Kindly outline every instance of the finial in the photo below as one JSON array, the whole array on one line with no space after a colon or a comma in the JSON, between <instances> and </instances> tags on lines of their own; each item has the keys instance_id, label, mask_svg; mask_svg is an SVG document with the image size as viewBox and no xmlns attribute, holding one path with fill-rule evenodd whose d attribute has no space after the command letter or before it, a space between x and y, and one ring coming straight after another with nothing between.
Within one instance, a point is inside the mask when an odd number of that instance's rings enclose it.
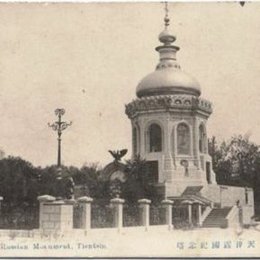
<instances>
[{"instance_id":1,"label":"finial","mask_svg":"<svg viewBox=\"0 0 260 260\"><path fill-rule=\"evenodd\" d=\"M165 13L164 21L165 25L165 29L167 29L168 25L169 27L170 21L168 14L169 12L168 6L168 3L169 2L165 1L165 9L164 7Z\"/></svg>"},{"instance_id":2,"label":"finial","mask_svg":"<svg viewBox=\"0 0 260 260\"><path fill-rule=\"evenodd\" d=\"M164 2L165 6L164 8L165 12L164 23L165 27L163 31L160 33L159 38L160 42L165 43L163 44L168 46L172 44L171 43L175 41L176 37L170 33L169 34L168 27L170 24L169 14L168 3L167 1Z\"/></svg>"}]
</instances>

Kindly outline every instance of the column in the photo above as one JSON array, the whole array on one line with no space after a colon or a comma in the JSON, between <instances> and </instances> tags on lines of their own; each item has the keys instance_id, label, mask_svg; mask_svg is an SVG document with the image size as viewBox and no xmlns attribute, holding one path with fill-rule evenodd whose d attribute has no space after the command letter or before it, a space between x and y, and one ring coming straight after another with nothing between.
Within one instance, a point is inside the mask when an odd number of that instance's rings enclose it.
<instances>
[{"instance_id":1,"label":"column","mask_svg":"<svg viewBox=\"0 0 260 260\"><path fill-rule=\"evenodd\" d=\"M197 209L197 224L200 228L202 225L202 206L201 202L197 201L198 202L194 203L196 205Z\"/></svg>"},{"instance_id":2,"label":"column","mask_svg":"<svg viewBox=\"0 0 260 260\"><path fill-rule=\"evenodd\" d=\"M78 198L78 200L80 207L82 210L82 212L80 222L80 228L84 229L87 233L91 228L91 204L93 200L92 198L85 196Z\"/></svg>"},{"instance_id":3,"label":"column","mask_svg":"<svg viewBox=\"0 0 260 260\"><path fill-rule=\"evenodd\" d=\"M196 115L193 119L193 153L194 159L196 163L197 169L201 169L201 163L199 149L199 131L198 133L199 123L197 118Z\"/></svg>"},{"instance_id":4,"label":"column","mask_svg":"<svg viewBox=\"0 0 260 260\"><path fill-rule=\"evenodd\" d=\"M183 205L187 205L188 215L188 221L191 226L192 224L192 206L193 202L190 200L186 200L182 202Z\"/></svg>"},{"instance_id":5,"label":"column","mask_svg":"<svg viewBox=\"0 0 260 260\"><path fill-rule=\"evenodd\" d=\"M173 201L169 200L163 200L162 203L165 208L166 220L166 225L167 225L169 230L172 230L173 227L172 222L172 209Z\"/></svg>"},{"instance_id":6,"label":"column","mask_svg":"<svg viewBox=\"0 0 260 260\"><path fill-rule=\"evenodd\" d=\"M188 204L188 218L189 224L192 224L192 203L188 203L187 206Z\"/></svg>"},{"instance_id":7,"label":"column","mask_svg":"<svg viewBox=\"0 0 260 260\"><path fill-rule=\"evenodd\" d=\"M147 231L149 227L150 217L150 208L151 200L145 199L142 199L138 200L138 201L141 212L140 217L141 215L141 225L144 226L146 231Z\"/></svg>"},{"instance_id":8,"label":"column","mask_svg":"<svg viewBox=\"0 0 260 260\"><path fill-rule=\"evenodd\" d=\"M118 232L120 232L123 226L123 205L125 201L124 199L118 198L113 198L115 199L111 199L110 202L114 211L113 213L114 221L114 228L115 226L118 230Z\"/></svg>"},{"instance_id":9,"label":"column","mask_svg":"<svg viewBox=\"0 0 260 260\"><path fill-rule=\"evenodd\" d=\"M147 142L146 138L147 140L146 134L145 125L142 119L141 121L140 119L139 123L140 129L139 127L140 131L140 156L143 157L145 156L147 147L145 146L147 146L146 142Z\"/></svg>"}]
</instances>

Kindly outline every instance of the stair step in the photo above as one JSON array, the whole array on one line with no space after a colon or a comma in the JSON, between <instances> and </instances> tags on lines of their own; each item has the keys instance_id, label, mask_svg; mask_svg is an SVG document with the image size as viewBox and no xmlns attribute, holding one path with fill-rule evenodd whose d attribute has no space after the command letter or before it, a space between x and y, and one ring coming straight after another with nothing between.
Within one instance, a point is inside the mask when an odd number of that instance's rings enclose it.
<instances>
[{"instance_id":1,"label":"stair step","mask_svg":"<svg viewBox=\"0 0 260 260\"><path fill-rule=\"evenodd\" d=\"M227 222L226 217L231 209L232 208L216 208L218 209L213 209L204 221L202 227L219 227L217 228L223 227L227 225Z\"/></svg>"}]
</instances>

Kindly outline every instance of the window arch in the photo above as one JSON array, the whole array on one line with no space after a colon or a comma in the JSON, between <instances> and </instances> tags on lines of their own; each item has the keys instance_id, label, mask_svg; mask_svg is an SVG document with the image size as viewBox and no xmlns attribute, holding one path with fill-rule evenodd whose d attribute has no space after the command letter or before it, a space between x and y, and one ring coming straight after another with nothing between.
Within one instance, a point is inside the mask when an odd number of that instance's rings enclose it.
<instances>
[{"instance_id":1,"label":"window arch","mask_svg":"<svg viewBox=\"0 0 260 260\"><path fill-rule=\"evenodd\" d=\"M161 152L162 150L162 132L161 128L158 124L152 123L154 124L151 124L148 130L148 134L149 148L149 152Z\"/></svg>"},{"instance_id":2,"label":"window arch","mask_svg":"<svg viewBox=\"0 0 260 260\"><path fill-rule=\"evenodd\" d=\"M190 155L190 142L191 141L190 134L190 130L188 125L184 123L180 123L177 127L177 150L178 154Z\"/></svg>"},{"instance_id":3,"label":"window arch","mask_svg":"<svg viewBox=\"0 0 260 260\"><path fill-rule=\"evenodd\" d=\"M199 127L199 150L201 153L205 153L206 151L206 134L205 127L202 123Z\"/></svg>"}]
</instances>

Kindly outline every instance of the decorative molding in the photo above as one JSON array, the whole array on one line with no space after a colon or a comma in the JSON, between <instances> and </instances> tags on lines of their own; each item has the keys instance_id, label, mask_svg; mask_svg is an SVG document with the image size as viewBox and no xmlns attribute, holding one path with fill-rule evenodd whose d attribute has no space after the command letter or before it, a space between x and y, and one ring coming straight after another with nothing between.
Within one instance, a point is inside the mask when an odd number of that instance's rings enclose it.
<instances>
[{"instance_id":1,"label":"decorative molding","mask_svg":"<svg viewBox=\"0 0 260 260\"><path fill-rule=\"evenodd\" d=\"M208 100L202 99L198 97L187 95L156 95L154 96L138 98L134 100L130 103L125 106L125 112L129 118L134 118L138 113L143 112L158 111L156 110L170 111L173 109L177 109L184 110L182 109L193 111L200 111L204 112L208 117L212 112L212 105Z\"/></svg>"}]
</instances>

